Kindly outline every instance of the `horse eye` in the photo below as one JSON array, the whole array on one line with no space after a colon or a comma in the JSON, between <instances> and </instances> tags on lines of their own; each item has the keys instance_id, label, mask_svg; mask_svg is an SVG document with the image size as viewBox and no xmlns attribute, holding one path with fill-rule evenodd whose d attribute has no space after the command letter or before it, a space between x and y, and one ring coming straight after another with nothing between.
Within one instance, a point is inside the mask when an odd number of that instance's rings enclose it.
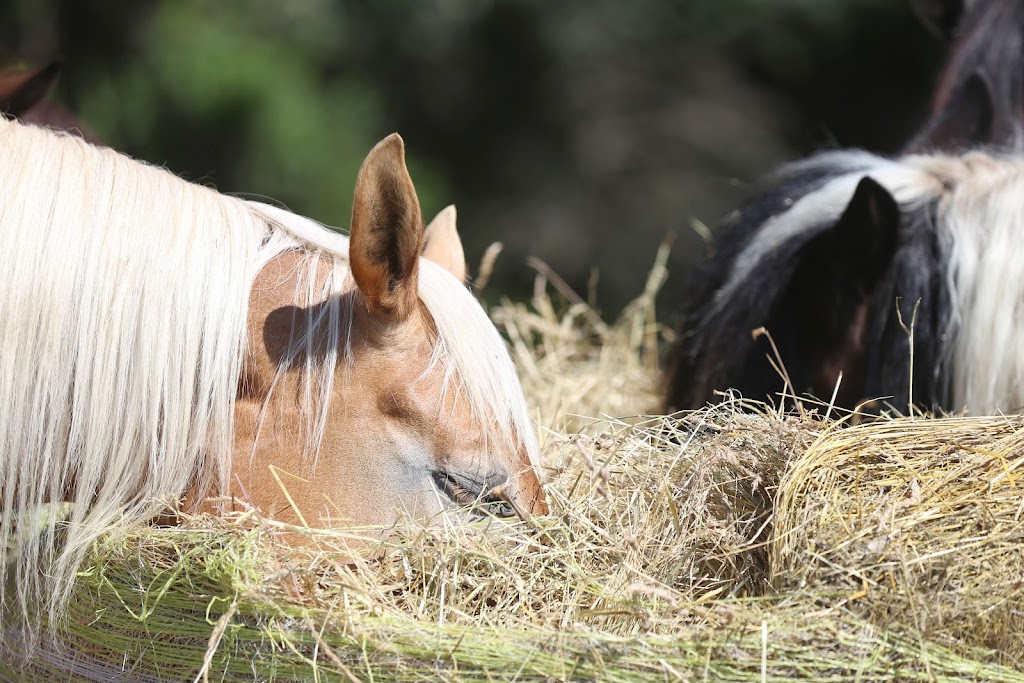
<instances>
[{"instance_id":1,"label":"horse eye","mask_svg":"<svg viewBox=\"0 0 1024 683\"><path fill-rule=\"evenodd\" d=\"M448 472L440 470L434 470L431 475L435 487L454 503L461 507L472 505L477 500L477 495Z\"/></svg>"}]
</instances>

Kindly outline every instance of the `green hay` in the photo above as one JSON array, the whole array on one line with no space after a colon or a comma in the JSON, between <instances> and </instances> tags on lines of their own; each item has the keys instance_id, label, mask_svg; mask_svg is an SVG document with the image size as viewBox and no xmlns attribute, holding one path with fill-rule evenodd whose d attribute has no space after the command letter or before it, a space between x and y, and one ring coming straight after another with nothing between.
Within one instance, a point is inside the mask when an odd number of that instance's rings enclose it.
<instances>
[{"instance_id":1,"label":"green hay","mask_svg":"<svg viewBox=\"0 0 1024 683\"><path fill-rule=\"evenodd\" d=\"M620 596L614 609L636 624L633 634L613 633L583 622L562 630L541 626L511 628L416 619L392 609L380 609L357 585L338 584L308 605L281 594L291 584L299 591L316 589L302 573L268 583L265 572L276 560L258 551L260 532L208 534L174 530L153 530L105 547L84 577L66 634L76 651L50 655L56 664L37 663L32 675L22 680L95 680L67 673L69 661L92 671L101 662L115 672L127 661L127 679L192 680L202 666L218 620L231 611L207 671L208 680L444 680L459 681L526 680L630 681L651 680L799 680L840 681L869 680L1024 680L1022 673L983 661L992 654L978 649L971 658L898 629L880 629L842 606L843 598L806 595L778 598L712 600L693 604L666 604L663 596ZM167 558L180 557L178 565L166 565ZM143 593L139 579L151 582Z\"/></svg>"}]
</instances>

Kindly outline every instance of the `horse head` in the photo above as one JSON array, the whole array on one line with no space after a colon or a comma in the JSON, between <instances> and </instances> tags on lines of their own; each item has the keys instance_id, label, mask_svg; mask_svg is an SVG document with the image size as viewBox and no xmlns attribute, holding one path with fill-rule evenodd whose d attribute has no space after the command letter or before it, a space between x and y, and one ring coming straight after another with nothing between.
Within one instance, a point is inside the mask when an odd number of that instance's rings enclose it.
<instances>
[{"instance_id":1,"label":"horse head","mask_svg":"<svg viewBox=\"0 0 1024 683\"><path fill-rule=\"evenodd\" d=\"M794 229L786 212L793 199L793 188L784 185L736 214L725 231L742 250L720 252L702 275L708 284L694 296L681 341L675 349L669 379L667 405L669 409L696 407L714 399L716 389L732 388L749 398L764 400L774 396L786 382L788 390L827 398L835 392L838 404L851 406L863 398L869 370L866 345L871 331L871 310L877 289L882 288L894 261L901 214L889 191L867 176L857 183L840 214L824 213L811 228ZM755 225L764 229L753 235L739 235ZM765 211L772 217L761 222Z\"/></svg>"},{"instance_id":2,"label":"horse head","mask_svg":"<svg viewBox=\"0 0 1024 683\"><path fill-rule=\"evenodd\" d=\"M218 193L74 136L0 118L0 176L8 180L0 200L0 258L10 286L0 289L0 319L12 344L0 363L0 536L13 542L0 544L0 620L10 608L25 615L47 608L56 624L71 594L76 569L97 536L158 517L184 498L184 509L220 512L255 509L261 517L321 528L392 524L405 514L423 518L453 511L525 516L548 512L536 467L540 450L508 347L465 283L465 263L452 209L444 211L425 233L416 192L405 166L403 141L394 134L369 152L356 181L350 238L286 210ZM71 502L52 515L51 503Z\"/></svg>"},{"instance_id":3,"label":"horse head","mask_svg":"<svg viewBox=\"0 0 1024 683\"><path fill-rule=\"evenodd\" d=\"M517 380L500 338L465 285L466 269L453 206L443 211L424 233L416 191L405 165L403 140L395 134L379 143L364 160L355 186L348 260L355 287L341 295L347 298L336 342L321 334L310 346L300 339L313 320L326 315L323 304L296 307L294 273L302 271L304 256L286 251L268 264L255 280L250 308L250 336L262 343L252 345L238 409L240 436L234 469L240 478L234 495L245 497L275 517L323 526L344 523L390 523L401 510L420 517L478 502L500 514L548 511L530 452L535 449L525 421L509 422L509 409L489 410L479 399L488 394L492 403L511 402L513 413L526 414ZM325 416L313 472L304 457L306 436L295 395L305 391L299 372L330 344L340 344L343 358L334 371L331 405ZM424 287L443 288L443 311L431 312L421 297ZM451 346L462 346L463 363L455 368ZM442 326L458 326L459 343ZM266 476L268 468L284 473L283 478Z\"/></svg>"},{"instance_id":4,"label":"horse head","mask_svg":"<svg viewBox=\"0 0 1024 683\"><path fill-rule=\"evenodd\" d=\"M828 152L788 166L774 186L732 215L717 238L717 253L690 283L682 334L673 352L665 405L667 409L694 408L714 399L715 391L733 388L753 399L772 397L783 387L852 409L863 399L883 398L902 411L912 402L929 409L962 407L957 401L971 392L956 388L951 369L958 319L956 292L971 290L970 283L951 284L963 269L955 261L965 255L960 246L973 241L939 221L955 185L977 189L976 165L941 155L983 147L1017 150L1024 148L1024 0L914 0L918 13L951 40L950 54L939 79L928 118L897 161L855 151ZM982 410L998 404L998 399L984 393ZM754 339L750 332L764 327L767 333Z\"/></svg>"}]
</instances>

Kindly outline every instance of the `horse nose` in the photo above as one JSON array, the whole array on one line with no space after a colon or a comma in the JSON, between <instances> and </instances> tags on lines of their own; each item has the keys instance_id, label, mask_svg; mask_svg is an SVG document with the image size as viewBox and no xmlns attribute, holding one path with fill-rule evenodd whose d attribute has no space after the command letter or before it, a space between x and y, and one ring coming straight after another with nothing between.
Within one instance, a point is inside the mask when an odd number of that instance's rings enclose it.
<instances>
[{"instance_id":1,"label":"horse nose","mask_svg":"<svg viewBox=\"0 0 1024 683\"><path fill-rule=\"evenodd\" d=\"M550 513L550 509L542 489L538 484L536 495L533 497L532 502L531 513L535 515L546 515Z\"/></svg>"},{"instance_id":2,"label":"horse nose","mask_svg":"<svg viewBox=\"0 0 1024 683\"><path fill-rule=\"evenodd\" d=\"M541 483L533 467L529 467L510 478L505 486L507 501L519 510L534 515L547 515L550 511Z\"/></svg>"},{"instance_id":3,"label":"horse nose","mask_svg":"<svg viewBox=\"0 0 1024 683\"><path fill-rule=\"evenodd\" d=\"M531 512L536 515L546 515L550 513L550 509L542 486L538 478L534 474L533 478L534 484L534 490L531 499Z\"/></svg>"}]
</instances>

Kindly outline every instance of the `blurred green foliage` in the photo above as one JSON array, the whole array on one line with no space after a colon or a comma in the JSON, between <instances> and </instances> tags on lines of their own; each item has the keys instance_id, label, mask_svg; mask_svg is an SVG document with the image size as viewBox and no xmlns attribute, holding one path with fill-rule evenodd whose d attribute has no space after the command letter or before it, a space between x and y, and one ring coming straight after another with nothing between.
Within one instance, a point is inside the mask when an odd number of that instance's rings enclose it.
<instances>
[{"instance_id":1,"label":"blurred green foliage","mask_svg":"<svg viewBox=\"0 0 1024 683\"><path fill-rule=\"evenodd\" d=\"M324 75L334 39L343 33L344 18L328 3L284 3L264 6L254 13L250 2L232 1L178 0L159 4L142 30L142 51L122 64L112 77L81 93L79 112L103 138L142 157L178 169L194 169L226 191L265 193L269 199L337 225L347 225L356 168L376 137L381 108L375 88L356 74ZM414 159L411 163L424 202L436 206L442 193L440 177L425 161ZM195 158L215 161L210 168L195 168Z\"/></svg>"}]
</instances>

